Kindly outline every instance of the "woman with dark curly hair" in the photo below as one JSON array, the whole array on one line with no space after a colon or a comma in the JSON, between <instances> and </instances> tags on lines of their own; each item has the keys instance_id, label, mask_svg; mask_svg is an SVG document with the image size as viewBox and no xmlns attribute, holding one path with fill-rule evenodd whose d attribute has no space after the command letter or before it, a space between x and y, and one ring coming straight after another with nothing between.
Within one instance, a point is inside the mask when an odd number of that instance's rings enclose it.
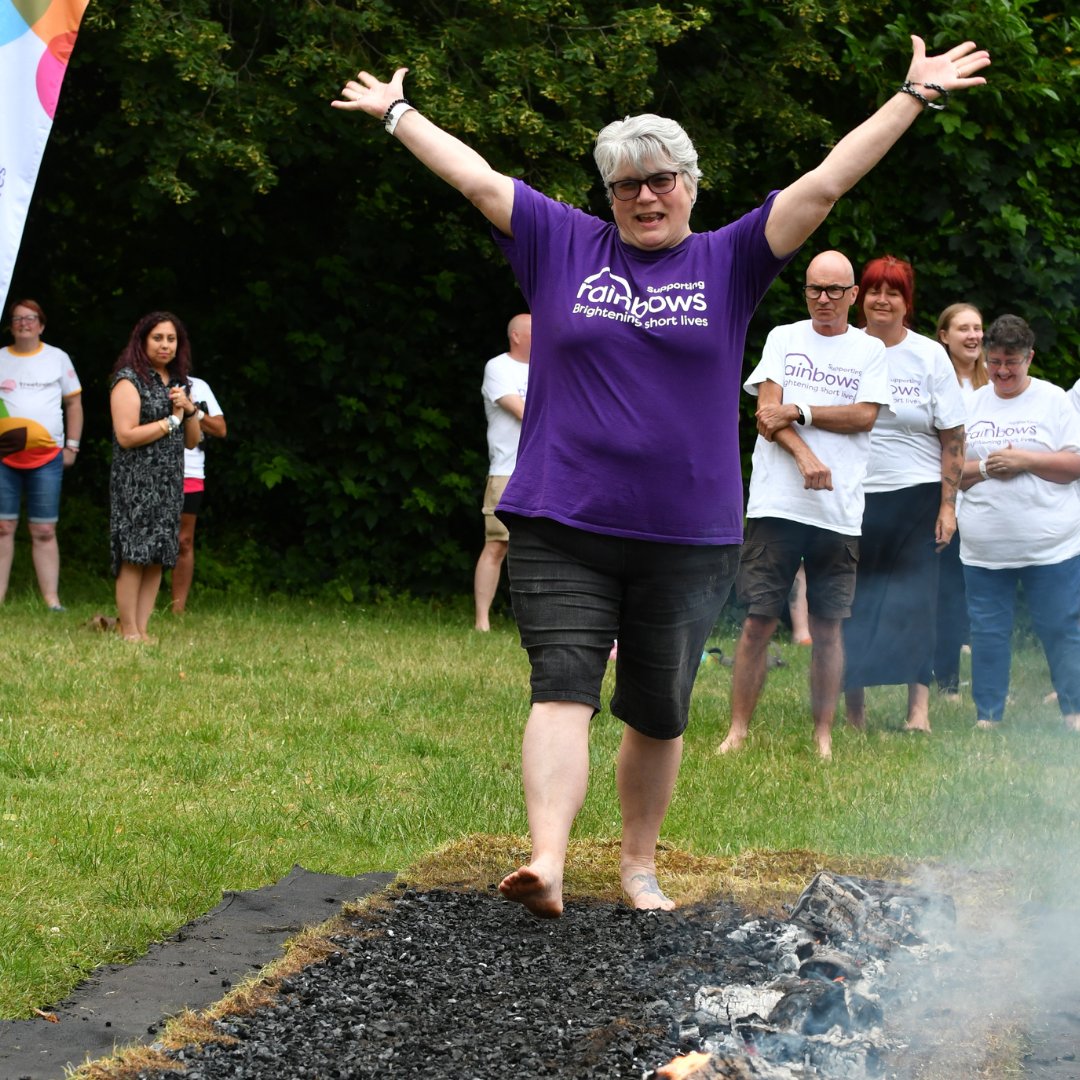
<instances>
[{"instance_id":1,"label":"woman with dark curly hair","mask_svg":"<svg viewBox=\"0 0 1080 1080\"><path fill-rule=\"evenodd\" d=\"M190 343L185 327L173 313L160 311L145 315L138 321L112 371L110 397L114 442L110 482L110 544L120 631L126 641L150 641L147 629L160 586L163 568L176 565L183 494L184 449L196 447L199 437L197 410L189 396Z\"/></svg>"}]
</instances>

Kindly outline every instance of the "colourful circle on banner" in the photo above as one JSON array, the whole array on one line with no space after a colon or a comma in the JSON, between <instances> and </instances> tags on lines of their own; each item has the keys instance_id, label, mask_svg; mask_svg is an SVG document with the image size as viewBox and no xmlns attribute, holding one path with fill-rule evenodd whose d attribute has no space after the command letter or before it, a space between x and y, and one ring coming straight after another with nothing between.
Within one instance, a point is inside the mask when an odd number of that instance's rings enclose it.
<instances>
[{"instance_id":1,"label":"colourful circle on banner","mask_svg":"<svg viewBox=\"0 0 1080 1080\"><path fill-rule=\"evenodd\" d=\"M23 36L30 28L43 41L47 42L64 33L78 29L82 17L89 0L0 0L0 46Z\"/></svg>"},{"instance_id":2,"label":"colourful circle on banner","mask_svg":"<svg viewBox=\"0 0 1080 1080\"><path fill-rule=\"evenodd\" d=\"M27 31L29 23L23 16L16 5L10 0L0 0L0 47L21 36Z\"/></svg>"},{"instance_id":3,"label":"colourful circle on banner","mask_svg":"<svg viewBox=\"0 0 1080 1080\"><path fill-rule=\"evenodd\" d=\"M67 69L67 65L77 36L75 32L68 32L50 40L39 62L36 75L36 87L40 104L50 119L54 118L61 87Z\"/></svg>"},{"instance_id":4,"label":"colourful circle on banner","mask_svg":"<svg viewBox=\"0 0 1080 1080\"><path fill-rule=\"evenodd\" d=\"M47 11L54 0L10 0L28 25L32 25L40 19Z\"/></svg>"}]
</instances>

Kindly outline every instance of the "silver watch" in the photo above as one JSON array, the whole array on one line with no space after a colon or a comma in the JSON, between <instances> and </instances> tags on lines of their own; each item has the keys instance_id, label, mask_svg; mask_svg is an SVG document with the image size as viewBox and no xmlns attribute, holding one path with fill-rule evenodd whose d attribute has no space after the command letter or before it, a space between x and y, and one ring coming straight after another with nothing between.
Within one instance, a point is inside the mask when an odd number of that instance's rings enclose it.
<instances>
[{"instance_id":1,"label":"silver watch","mask_svg":"<svg viewBox=\"0 0 1080 1080\"><path fill-rule=\"evenodd\" d=\"M181 426L181 422L175 414L170 414L167 419L167 422L171 431L175 431Z\"/></svg>"}]
</instances>

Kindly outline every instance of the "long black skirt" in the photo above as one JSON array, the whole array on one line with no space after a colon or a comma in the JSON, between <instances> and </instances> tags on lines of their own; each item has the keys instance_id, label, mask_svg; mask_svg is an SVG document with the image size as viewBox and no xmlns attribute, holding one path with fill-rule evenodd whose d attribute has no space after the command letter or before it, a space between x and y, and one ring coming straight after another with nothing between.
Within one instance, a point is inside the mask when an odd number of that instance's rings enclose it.
<instances>
[{"instance_id":1,"label":"long black skirt","mask_svg":"<svg viewBox=\"0 0 1080 1080\"><path fill-rule=\"evenodd\" d=\"M866 495L853 612L844 625L845 689L869 686L915 683L930 685L935 648L939 559L935 551L935 526L941 500L941 483L929 483L889 492Z\"/></svg>"}]
</instances>

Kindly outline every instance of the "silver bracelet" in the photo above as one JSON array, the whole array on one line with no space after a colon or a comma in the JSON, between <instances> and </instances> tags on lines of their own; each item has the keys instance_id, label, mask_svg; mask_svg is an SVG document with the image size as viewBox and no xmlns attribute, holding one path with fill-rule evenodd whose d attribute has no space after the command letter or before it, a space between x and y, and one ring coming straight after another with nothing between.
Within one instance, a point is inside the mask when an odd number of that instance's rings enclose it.
<instances>
[{"instance_id":1,"label":"silver bracelet","mask_svg":"<svg viewBox=\"0 0 1080 1080\"><path fill-rule=\"evenodd\" d=\"M983 480L988 480L989 478L986 462L986 459L980 459L978 465L979 473Z\"/></svg>"}]
</instances>

